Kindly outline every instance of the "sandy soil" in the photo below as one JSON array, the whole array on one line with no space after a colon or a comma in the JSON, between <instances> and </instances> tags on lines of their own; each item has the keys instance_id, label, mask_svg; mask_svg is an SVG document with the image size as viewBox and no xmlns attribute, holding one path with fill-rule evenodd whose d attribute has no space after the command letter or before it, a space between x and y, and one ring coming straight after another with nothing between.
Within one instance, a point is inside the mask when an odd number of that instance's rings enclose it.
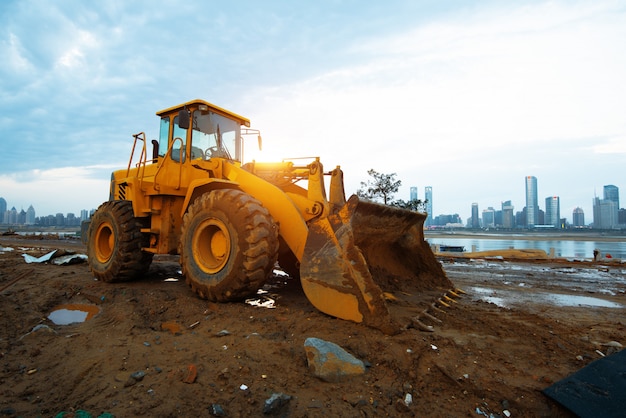
<instances>
[{"instance_id":1,"label":"sandy soil","mask_svg":"<svg viewBox=\"0 0 626 418\"><path fill-rule=\"evenodd\" d=\"M93 280L86 265L26 264L22 254L42 255L53 249L85 252L78 240L28 240L0 236L0 247L15 249L0 253L0 414L8 416L53 416L66 411L70 417L82 409L95 417L106 412L118 417L143 416L160 417L183 416L262 416L265 402L274 392L288 395L292 398L273 414L294 417L414 416L455 417L505 416L507 411L511 417L569 417L573 415L543 395L541 390L579 369L614 348L600 344L611 341L626 343L624 308L626 285L617 279L608 292L595 291L593 282L574 287L568 280L570 266L550 261L504 263L442 259L447 275L467 294L438 316L442 323L433 323L435 333L409 329L393 337L358 324L331 318L313 309L295 280L278 278L267 288L277 307L270 309L243 304L211 304L194 296L183 280L166 282L166 278L181 278L175 256L156 257L148 275L141 281L110 285ZM366 374L331 384L320 380L309 372L303 345L307 337L317 337L336 343L369 365ZM99 307L99 313L85 322L69 325L56 325L47 318L58 305L82 303ZM589 296L617 304L621 307L559 306L534 296L552 292ZM626 267L619 265L578 264L573 267L623 278ZM503 305L484 301L484 288L492 296L507 296L512 303ZM410 406L403 401L408 393L413 397Z\"/></svg>"}]
</instances>

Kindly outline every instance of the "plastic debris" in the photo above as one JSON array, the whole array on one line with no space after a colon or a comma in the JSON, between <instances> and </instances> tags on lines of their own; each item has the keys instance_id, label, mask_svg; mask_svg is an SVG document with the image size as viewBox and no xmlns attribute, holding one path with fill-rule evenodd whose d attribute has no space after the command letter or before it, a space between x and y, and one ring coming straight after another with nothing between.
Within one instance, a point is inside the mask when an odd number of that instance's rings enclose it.
<instances>
[{"instance_id":1,"label":"plastic debris","mask_svg":"<svg viewBox=\"0 0 626 418\"><path fill-rule=\"evenodd\" d=\"M273 393L270 398L266 399L264 404L263 413L266 414L273 414L280 410L282 407L290 401L292 397L288 395L281 393Z\"/></svg>"},{"instance_id":2,"label":"plastic debris","mask_svg":"<svg viewBox=\"0 0 626 418\"><path fill-rule=\"evenodd\" d=\"M58 250L54 250L44 255L39 257L35 257L28 254L21 254L24 258L26 263L43 263L49 261L56 252Z\"/></svg>"},{"instance_id":3,"label":"plastic debris","mask_svg":"<svg viewBox=\"0 0 626 418\"><path fill-rule=\"evenodd\" d=\"M59 265L66 265L79 264L87 261L88 256L84 254L70 254L55 258L54 257L51 261L52 264Z\"/></svg>"},{"instance_id":4,"label":"plastic debris","mask_svg":"<svg viewBox=\"0 0 626 418\"><path fill-rule=\"evenodd\" d=\"M272 298L265 297L264 300L260 299L246 299L245 303L250 305L269 309L273 309L277 306L275 306L275 302Z\"/></svg>"}]
</instances>

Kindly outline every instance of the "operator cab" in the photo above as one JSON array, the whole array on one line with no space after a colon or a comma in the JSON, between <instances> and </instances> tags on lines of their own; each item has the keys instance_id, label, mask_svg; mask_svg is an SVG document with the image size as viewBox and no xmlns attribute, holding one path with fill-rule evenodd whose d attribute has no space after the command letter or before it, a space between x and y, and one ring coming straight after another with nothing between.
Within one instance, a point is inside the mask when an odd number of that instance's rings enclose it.
<instances>
[{"instance_id":1,"label":"operator cab","mask_svg":"<svg viewBox=\"0 0 626 418\"><path fill-rule=\"evenodd\" d=\"M153 150L154 158L169 156L174 161L183 163L189 160L219 158L242 161L243 155L241 131L241 126L250 127L250 121L246 118L202 100L194 100L157 112L157 115L161 117L158 146Z\"/></svg>"}]
</instances>

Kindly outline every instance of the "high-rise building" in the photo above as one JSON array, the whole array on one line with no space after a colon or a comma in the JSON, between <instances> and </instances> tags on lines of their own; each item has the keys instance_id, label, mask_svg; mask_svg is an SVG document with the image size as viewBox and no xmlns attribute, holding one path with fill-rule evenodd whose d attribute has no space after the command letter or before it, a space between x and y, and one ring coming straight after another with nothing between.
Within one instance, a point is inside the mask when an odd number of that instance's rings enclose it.
<instances>
[{"instance_id":1,"label":"high-rise building","mask_svg":"<svg viewBox=\"0 0 626 418\"><path fill-rule=\"evenodd\" d=\"M32 205L30 205L27 210L26 213L26 215L25 224L30 225L34 225L35 223L36 214L34 209Z\"/></svg>"},{"instance_id":2,"label":"high-rise building","mask_svg":"<svg viewBox=\"0 0 626 418\"><path fill-rule=\"evenodd\" d=\"M615 202L618 209L619 209L619 189L617 186L613 185L605 185L603 189L604 194L604 198L605 200L609 200Z\"/></svg>"},{"instance_id":3,"label":"high-rise building","mask_svg":"<svg viewBox=\"0 0 626 418\"><path fill-rule=\"evenodd\" d=\"M418 188L414 186L413 186L411 187L410 188L410 201L414 201L418 199Z\"/></svg>"},{"instance_id":4,"label":"high-rise building","mask_svg":"<svg viewBox=\"0 0 626 418\"><path fill-rule=\"evenodd\" d=\"M593 201L593 227L596 229L611 229L618 223L617 218L618 212L616 208L617 205L615 201L595 197Z\"/></svg>"},{"instance_id":5,"label":"high-rise building","mask_svg":"<svg viewBox=\"0 0 626 418\"><path fill-rule=\"evenodd\" d=\"M12 207L11 209L6 212L6 216L5 223L12 225L18 224L17 223L17 217L18 213L15 207Z\"/></svg>"},{"instance_id":6,"label":"high-rise building","mask_svg":"<svg viewBox=\"0 0 626 418\"><path fill-rule=\"evenodd\" d=\"M5 223L6 223L5 219L7 208L7 203L5 199L4 198L0 197L0 224Z\"/></svg>"},{"instance_id":7,"label":"high-rise building","mask_svg":"<svg viewBox=\"0 0 626 418\"><path fill-rule=\"evenodd\" d=\"M537 178L533 176L527 176L525 180L526 208L527 208L526 217L526 226L531 228L535 225L539 224L539 212L538 199Z\"/></svg>"},{"instance_id":8,"label":"high-rise building","mask_svg":"<svg viewBox=\"0 0 626 418\"><path fill-rule=\"evenodd\" d=\"M545 219L545 225L552 225L556 228L560 228L561 223L560 216L560 201L558 196L552 196L545 199L546 204Z\"/></svg>"},{"instance_id":9,"label":"high-rise building","mask_svg":"<svg viewBox=\"0 0 626 418\"><path fill-rule=\"evenodd\" d=\"M578 207L574 209L572 214L573 224L574 227L584 227L585 225L584 216L584 212L582 208Z\"/></svg>"},{"instance_id":10,"label":"high-rise building","mask_svg":"<svg viewBox=\"0 0 626 418\"><path fill-rule=\"evenodd\" d=\"M433 197L432 186L426 186L425 189L425 202L426 212L428 216L425 223L427 227L433 225L434 220L433 207Z\"/></svg>"},{"instance_id":11,"label":"high-rise building","mask_svg":"<svg viewBox=\"0 0 626 418\"><path fill-rule=\"evenodd\" d=\"M479 210L478 203L472 203L471 212L471 220L470 227L476 229L480 228Z\"/></svg>"},{"instance_id":12,"label":"high-rise building","mask_svg":"<svg viewBox=\"0 0 626 418\"><path fill-rule=\"evenodd\" d=\"M619 218L618 218L620 206L619 205L619 190L617 186L613 185L605 185L603 189L604 196L604 200L610 201L615 203L613 210L615 211L614 215L610 215L615 217L615 225L619 224Z\"/></svg>"},{"instance_id":13,"label":"high-rise building","mask_svg":"<svg viewBox=\"0 0 626 418\"><path fill-rule=\"evenodd\" d=\"M510 229L514 227L515 225L514 207L509 199L508 201L502 202L502 227Z\"/></svg>"},{"instance_id":14,"label":"high-rise building","mask_svg":"<svg viewBox=\"0 0 626 418\"><path fill-rule=\"evenodd\" d=\"M495 227L495 211L493 207L487 207L489 208L483 210L482 215L482 224L483 228L491 228Z\"/></svg>"}]
</instances>

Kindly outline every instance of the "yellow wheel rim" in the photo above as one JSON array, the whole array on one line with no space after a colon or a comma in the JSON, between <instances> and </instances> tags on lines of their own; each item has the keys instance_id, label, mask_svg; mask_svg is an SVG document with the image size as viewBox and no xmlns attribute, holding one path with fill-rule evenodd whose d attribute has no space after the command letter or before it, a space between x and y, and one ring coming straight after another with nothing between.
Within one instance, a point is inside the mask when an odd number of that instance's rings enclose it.
<instances>
[{"instance_id":1,"label":"yellow wheel rim","mask_svg":"<svg viewBox=\"0 0 626 418\"><path fill-rule=\"evenodd\" d=\"M111 223L105 222L98 226L97 231L96 229L94 244L95 242L95 253L97 260L101 263L105 263L110 260L114 250L115 244L115 237Z\"/></svg>"},{"instance_id":2,"label":"yellow wheel rim","mask_svg":"<svg viewBox=\"0 0 626 418\"><path fill-rule=\"evenodd\" d=\"M208 219L201 223L194 234L192 245L192 250L195 260L202 271L209 274L214 274L222 270L227 263L229 259L231 243L231 238L227 226L219 220L215 219Z\"/></svg>"}]
</instances>

